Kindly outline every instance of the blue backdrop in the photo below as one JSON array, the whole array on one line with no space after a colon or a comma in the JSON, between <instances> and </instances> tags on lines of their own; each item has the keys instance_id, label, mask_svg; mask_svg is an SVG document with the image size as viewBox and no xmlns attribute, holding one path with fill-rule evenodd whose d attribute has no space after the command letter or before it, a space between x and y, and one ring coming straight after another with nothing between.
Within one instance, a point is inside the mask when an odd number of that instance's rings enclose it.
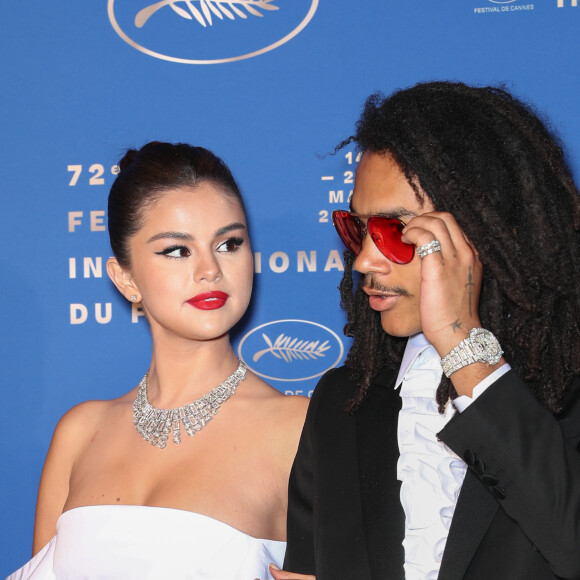
<instances>
[{"instance_id":1,"label":"blue backdrop","mask_svg":"<svg viewBox=\"0 0 580 580\"><path fill-rule=\"evenodd\" d=\"M151 140L184 141L210 148L227 161L245 193L256 260L256 288L251 309L234 333L234 344L250 367L283 392L310 394L320 374L343 360L348 344L341 333L344 322L336 289L342 270L342 249L328 218L333 208L346 207L357 159L351 150L324 157L340 140L350 134L366 97L377 89L387 92L425 80L452 79L481 84L505 82L509 89L535 103L550 119L568 147L575 176L580 175L580 9L577 0L399 0L360 2L341 0L206 0L179 1L122 0L4 2L0 26L2 141L1 281L2 285L2 446L0 576L13 570L29 558L38 480L54 426L64 411L84 399L117 397L135 385L149 365L148 329L139 311L123 301L107 278L103 266L110 253L106 229L106 198L120 157L126 147L138 147Z\"/></svg>"}]
</instances>

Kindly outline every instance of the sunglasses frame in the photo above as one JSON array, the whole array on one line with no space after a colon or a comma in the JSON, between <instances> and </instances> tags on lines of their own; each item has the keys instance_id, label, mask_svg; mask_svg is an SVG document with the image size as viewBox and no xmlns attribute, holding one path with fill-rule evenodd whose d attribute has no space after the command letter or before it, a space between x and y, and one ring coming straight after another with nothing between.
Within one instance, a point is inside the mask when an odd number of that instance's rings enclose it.
<instances>
[{"instance_id":1,"label":"sunglasses frame","mask_svg":"<svg viewBox=\"0 0 580 580\"><path fill-rule=\"evenodd\" d=\"M374 244L383 256L392 262L403 265L411 262L414 256L414 245L399 241L409 248L410 255L403 258L399 257L386 243L383 249L377 242L377 236L378 226L374 226L379 220L383 222L388 222L391 227L395 224L404 227L407 225L397 218L390 218L376 215L372 215L367 218L367 224L363 224L359 216L352 212L344 210L334 210L332 213L332 223L336 230L339 237L347 249L352 255L357 256L361 251L363 241L369 232ZM358 232L358 251L350 242L354 242L354 239L343 237L342 231L353 233L350 228L337 226L337 222L341 222L346 225L348 217L357 226ZM384 230L379 232L381 238L384 234ZM392 240L393 233L388 231L388 233Z\"/></svg>"}]
</instances>

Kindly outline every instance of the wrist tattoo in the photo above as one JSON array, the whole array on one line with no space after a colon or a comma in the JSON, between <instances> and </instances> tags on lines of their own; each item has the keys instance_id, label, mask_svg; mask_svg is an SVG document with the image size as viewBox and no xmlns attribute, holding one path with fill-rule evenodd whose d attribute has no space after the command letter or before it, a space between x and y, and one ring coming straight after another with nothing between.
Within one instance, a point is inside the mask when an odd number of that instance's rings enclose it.
<instances>
[{"instance_id":1,"label":"wrist tattoo","mask_svg":"<svg viewBox=\"0 0 580 580\"><path fill-rule=\"evenodd\" d=\"M456 330L461 328L462 322L458 319L457 319L450 325L454 334L456 331Z\"/></svg>"},{"instance_id":2,"label":"wrist tattoo","mask_svg":"<svg viewBox=\"0 0 580 580\"><path fill-rule=\"evenodd\" d=\"M468 268L468 281L465 286L466 287L468 288L468 300L469 312L470 318L472 315L472 297L474 284L472 280L472 268L470 265Z\"/></svg>"}]
</instances>

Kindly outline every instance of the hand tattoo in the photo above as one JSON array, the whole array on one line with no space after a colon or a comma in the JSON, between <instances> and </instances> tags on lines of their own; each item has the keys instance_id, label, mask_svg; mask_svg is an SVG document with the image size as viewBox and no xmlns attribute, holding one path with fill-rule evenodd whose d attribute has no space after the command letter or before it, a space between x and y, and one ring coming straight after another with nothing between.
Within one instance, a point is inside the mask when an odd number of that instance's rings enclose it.
<instances>
[{"instance_id":1,"label":"hand tattoo","mask_svg":"<svg viewBox=\"0 0 580 580\"><path fill-rule=\"evenodd\" d=\"M466 285L464 286L468 288L469 302L468 300L469 310L469 314L471 318L472 314L472 296L474 284L472 280L472 268L470 265L468 268L468 281Z\"/></svg>"}]
</instances>

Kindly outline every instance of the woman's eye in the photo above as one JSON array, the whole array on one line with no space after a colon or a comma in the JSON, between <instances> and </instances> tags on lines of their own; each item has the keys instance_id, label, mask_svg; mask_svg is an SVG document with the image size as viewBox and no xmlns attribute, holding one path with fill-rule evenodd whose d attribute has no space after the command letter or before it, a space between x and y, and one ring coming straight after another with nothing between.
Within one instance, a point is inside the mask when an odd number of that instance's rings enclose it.
<instances>
[{"instance_id":1,"label":"woman's eye","mask_svg":"<svg viewBox=\"0 0 580 580\"><path fill-rule=\"evenodd\" d=\"M217 248L217 252L231 253L237 251L239 247L240 247L244 240L241 238L230 238L220 244Z\"/></svg>"},{"instance_id":2,"label":"woman's eye","mask_svg":"<svg viewBox=\"0 0 580 580\"><path fill-rule=\"evenodd\" d=\"M184 246L174 246L167 248L157 254L163 255L174 258L184 258L190 256L190 252L188 248Z\"/></svg>"}]
</instances>

